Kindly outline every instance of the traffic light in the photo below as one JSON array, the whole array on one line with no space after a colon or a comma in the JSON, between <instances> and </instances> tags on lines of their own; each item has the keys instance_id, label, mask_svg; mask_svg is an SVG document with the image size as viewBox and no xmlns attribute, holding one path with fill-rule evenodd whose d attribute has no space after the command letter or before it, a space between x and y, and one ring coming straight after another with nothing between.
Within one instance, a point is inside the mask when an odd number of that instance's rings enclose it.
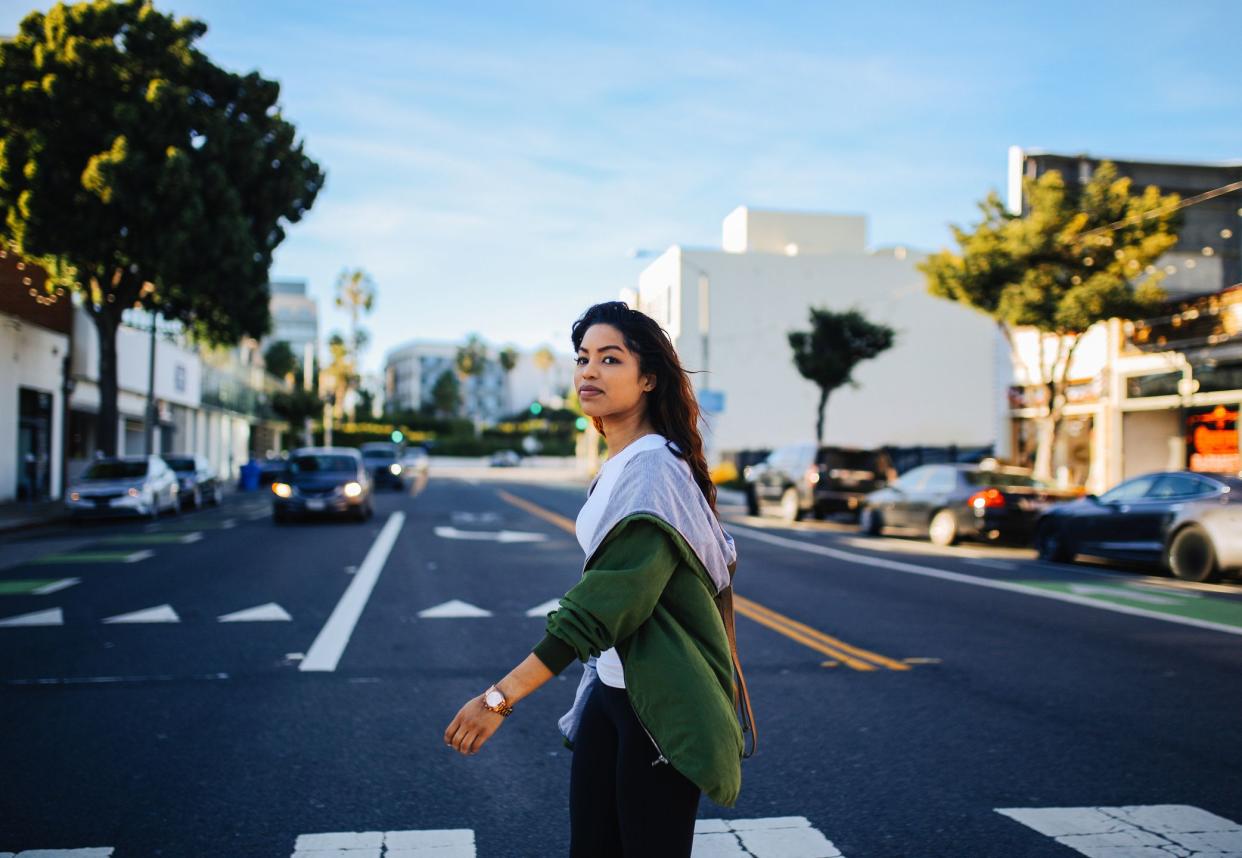
<instances>
[{"instance_id":1,"label":"traffic light","mask_svg":"<svg viewBox=\"0 0 1242 858\"><path fill-rule=\"evenodd\" d=\"M401 443L404 437L403 433L399 430L393 430L390 437L393 443Z\"/></svg>"},{"instance_id":2,"label":"traffic light","mask_svg":"<svg viewBox=\"0 0 1242 858\"><path fill-rule=\"evenodd\" d=\"M575 421L575 426L578 431L585 431L587 427L587 418L579 416Z\"/></svg>"},{"instance_id":3,"label":"traffic light","mask_svg":"<svg viewBox=\"0 0 1242 858\"><path fill-rule=\"evenodd\" d=\"M529 410L532 415L537 416L542 412L543 406L538 402L533 402L530 406Z\"/></svg>"}]
</instances>

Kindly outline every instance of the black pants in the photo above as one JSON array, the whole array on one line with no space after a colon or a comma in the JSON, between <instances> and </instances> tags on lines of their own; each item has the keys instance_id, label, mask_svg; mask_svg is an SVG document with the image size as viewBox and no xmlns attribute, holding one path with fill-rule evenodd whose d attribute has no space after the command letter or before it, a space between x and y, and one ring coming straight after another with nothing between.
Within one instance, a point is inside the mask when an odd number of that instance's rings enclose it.
<instances>
[{"instance_id":1,"label":"black pants","mask_svg":"<svg viewBox=\"0 0 1242 858\"><path fill-rule=\"evenodd\" d=\"M659 755L630 704L626 690L597 683L589 697L575 737L570 784L571 858L690 858L695 821L700 795L699 788L665 761L653 766Z\"/></svg>"}]
</instances>

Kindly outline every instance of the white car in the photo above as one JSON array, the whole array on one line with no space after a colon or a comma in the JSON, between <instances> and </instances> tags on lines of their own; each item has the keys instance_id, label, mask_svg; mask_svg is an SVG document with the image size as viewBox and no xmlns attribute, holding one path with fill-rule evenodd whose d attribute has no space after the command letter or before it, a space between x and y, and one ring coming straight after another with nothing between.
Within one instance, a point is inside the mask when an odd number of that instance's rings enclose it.
<instances>
[{"instance_id":1,"label":"white car","mask_svg":"<svg viewBox=\"0 0 1242 858\"><path fill-rule=\"evenodd\" d=\"M1191 581L1211 581L1222 576L1242 574L1242 480L1232 480L1224 493L1207 500L1193 501L1182 506L1169 526L1164 555L1165 564L1176 577Z\"/></svg>"},{"instance_id":2,"label":"white car","mask_svg":"<svg viewBox=\"0 0 1242 858\"><path fill-rule=\"evenodd\" d=\"M161 457L149 456L102 458L91 463L69 488L66 499L66 505L71 521L88 517L132 515L156 517L165 510L180 513L179 483L176 474Z\"/></svg>"},{"instance_id":3,"label":"white car","mask_svg":"<svg viewBox=\"0 0 1242 858\"><path fill-rule=\"evenodd\" d=\"M423 447L409 447L403 452L400 462L404 472L416 474L424 474L428 471L429 465L429 456Z\"/></svg>"}]
</instances>

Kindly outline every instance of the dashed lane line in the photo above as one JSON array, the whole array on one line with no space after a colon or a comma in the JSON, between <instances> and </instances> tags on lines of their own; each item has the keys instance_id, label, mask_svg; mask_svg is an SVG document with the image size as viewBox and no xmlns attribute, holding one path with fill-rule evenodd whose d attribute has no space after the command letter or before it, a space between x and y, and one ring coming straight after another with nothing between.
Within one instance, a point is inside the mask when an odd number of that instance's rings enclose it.
<instances>
[{"instance_id":1,"label":"dashed lane line","mask_svg":"<svg viewBox=\"0 0 1242 858\"><path fill-rule=\"evenodd\" d=\"M81 578L50 579L24 579L0 580L0 595L48 595L81 583Z\"/></svg>"},{"instance_id":2,"label":"dashed lane line","mask_svg":"<svg viewBox=\"0 0 1242 858\"><path fill-rule=\"evenodd\" d=\"M203 537L202 531L191 531L183 533L160 533L156 532L140 534L120 535L99 540L98 544L111 545L124 545L133 544L138 545L187 544L201 541Z\"/></svg>"},{"instance_id":3,"label":"dashed lane line","mask_svg":"<svg viewBox=\"0 0 1242 858\"><path fill-rule=\"evenodd\" d=\"M335 670L405 521L405 514L399 511L392 514L384 525L343 595L299 666L299 671L331 672Z\"/></svg>"}]
</instances>

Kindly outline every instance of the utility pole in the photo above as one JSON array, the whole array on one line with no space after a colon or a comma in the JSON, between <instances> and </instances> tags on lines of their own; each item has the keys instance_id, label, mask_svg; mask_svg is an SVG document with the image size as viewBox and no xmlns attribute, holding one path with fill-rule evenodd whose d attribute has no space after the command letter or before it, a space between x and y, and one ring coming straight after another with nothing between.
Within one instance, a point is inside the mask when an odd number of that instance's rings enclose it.
<instances>
[{"instance_id":1,"label":"utility pole","mask_svg":"<svg viewBox=\"0 0 1242 858\"><path fill-rule=\"evenodd\" d=\"M148 457L154 454L154 435L155 423L157 415L155 401L155 374L158 314L152 311L149 347L148 376L148 387L144 426L144 452Z\"/></svg>"}]
</instances>

